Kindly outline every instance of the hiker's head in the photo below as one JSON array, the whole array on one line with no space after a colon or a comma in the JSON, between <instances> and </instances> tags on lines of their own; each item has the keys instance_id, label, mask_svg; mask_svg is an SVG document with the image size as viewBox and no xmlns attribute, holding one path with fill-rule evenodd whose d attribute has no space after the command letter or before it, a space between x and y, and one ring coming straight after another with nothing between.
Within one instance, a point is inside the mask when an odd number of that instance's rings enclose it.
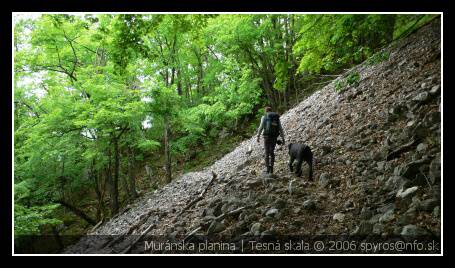
<instances>
[{"instance_id":1,"label":"hiker's head","mask_svg":"<svg viewBox=\"0 0 455 268\"><path fill-rule=\"evenodd\" d=\"M272 108L268 106L266 108L265 106L265 110L266 114L267 112L271 112L272 110Z\"/></svg>"}]
</instances>

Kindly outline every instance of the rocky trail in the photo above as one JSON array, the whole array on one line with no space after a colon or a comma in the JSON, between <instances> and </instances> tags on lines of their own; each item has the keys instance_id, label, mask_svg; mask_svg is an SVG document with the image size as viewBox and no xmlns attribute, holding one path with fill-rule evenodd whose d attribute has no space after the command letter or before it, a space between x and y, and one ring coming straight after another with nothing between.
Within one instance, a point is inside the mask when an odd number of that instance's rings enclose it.
<instances>
[{"instance_id":1,"label":"rocky trail","mask_svg":"<svg viewBox=\"0 0 455 268\"><path fill-rule=\"evenodd\" d=\"M111 220L102 224L74 245L66 249L65 253L140 253L141 249L130 245L138 242L142 235L158 235L173 238L196 234L228 237L297 234L345 234L410 235L425 234L440 235L441 213L441 65L440 20L435 20L412 35L392 44L380 53L389 55L387 59L373 63L368 60L352 69L281 116L282 124L287 136L285 146L277 146L274 177L264 174L262 139L259 144L254 137L244 141L233 151L202 171L185 174L159 190L144 195ZM314 156L314 181L308 181L308 169L304 163L302 177L298 178L288 170L288 142L304 142L312 148ZM359 73L360 80L340 91L336 90L337 85L353 73Z\"/></svg>"}]
</instances>

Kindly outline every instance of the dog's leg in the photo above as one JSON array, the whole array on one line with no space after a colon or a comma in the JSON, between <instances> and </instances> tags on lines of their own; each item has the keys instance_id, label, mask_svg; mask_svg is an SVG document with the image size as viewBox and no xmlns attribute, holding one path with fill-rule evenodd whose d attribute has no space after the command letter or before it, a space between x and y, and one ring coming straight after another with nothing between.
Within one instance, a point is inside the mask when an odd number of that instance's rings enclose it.
<instances>
[{"instance_id":1,"label":"dog's leg","mask_svg":"<svg viewBox=\"0 0 455 268\"><path fill-rule=\"evenodd\" d=\"M293 163L295 159L291 154L290 158L289 167L291 172L293 172Z\"/></svg>"},{"instance_id":2,"label":"dog's leg","mask_svg":"<svg viewBox=\"0 0 455 268\"><path fill-rule=\"evenodd\" d=\"M313 181L313 155L311 151L309 149L308 157L309 155L308 160L307 162L309 166L309 177L310 181Z\"/></svg>"},{"instance_id":3,"label":"dog's leg","mask_svg":"<svg viewBox=\"0 0 455 268\"><path fill-rule=\"evenodd\" d=\"M313 170L312 159L310 160L308 160L307 163L309 166L309 180L312 181L313 181Z\"/></svg>"},{"instance_id":4,"label":"dog's leg","mask_svg":"<svg viewBox=\"0 0 455 268\"><path fill-rule=\"evenodd\" d=\"M297 176L300 177L302 173L301 166L302 168L303 159L298 159L297 162L296 167L296 171L295 171Z\"/></svg>"}]
</instances>

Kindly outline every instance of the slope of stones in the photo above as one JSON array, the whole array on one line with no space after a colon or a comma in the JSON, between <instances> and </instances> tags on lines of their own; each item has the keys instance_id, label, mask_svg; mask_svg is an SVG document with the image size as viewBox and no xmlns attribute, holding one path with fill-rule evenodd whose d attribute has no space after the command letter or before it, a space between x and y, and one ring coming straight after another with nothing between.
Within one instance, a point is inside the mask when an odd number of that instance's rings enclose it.
<instances>
[{"instance_id":1,"label":"slope of stones","mask_svg":"<svg viewBox=\"0 0 455 268\"><path fill-rule=\"evenodd\" d=\"M287 136L286 142L304 142L313 149L315 182L308 181L306 165L301 178L297 178L287 170L287 146L278 147L276 153L275 176L264 175L263 148L254 137L243 142L233 151L202 171L185 174L156 192L147 194L131 205L121 214L97 228L75 245L67 249L66 253L122 253L128 245L137 241L137 236L126 236L132 234L160 235L173 238L186 236L194 230L196 234L208 234L234 238L244 235L305 234L399 234L440 234L441 196L440 162L441 142L441 87L440 20L435 20L411 36L394 43L382 51L390 55L388 59L376 64L365 62L336 79L344 81L349 74L359 73L360 81L340 91L336 90L336 80L281 116L281 120ZM184 210L191 201L195 200L212 179L212 171L218 175L201 200ZM218 216L240 208L238 213L223 217ZM142 252L139 247L130 252Z\"/></svg>"}]
</instances>

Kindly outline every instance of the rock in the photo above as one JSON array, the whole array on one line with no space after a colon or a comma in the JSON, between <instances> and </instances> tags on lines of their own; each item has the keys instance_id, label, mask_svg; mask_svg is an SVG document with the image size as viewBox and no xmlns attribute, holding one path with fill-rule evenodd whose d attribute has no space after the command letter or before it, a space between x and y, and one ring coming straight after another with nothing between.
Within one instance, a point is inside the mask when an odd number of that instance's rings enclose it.
<instances>
[{"instance_id":1,"label":"rock","mask_svg":"<svg viewBox=\"0 0 455 268\"><path fill-rule=\"evenodd\" d=\"M370 156L372 160L377 161L383 160L386 156L388 154L384 151L386 150L378 150L380 151L375 151L371 152Z\"/></svg>"},{"instance_id":2,"label":"rock","mask_svg":"<svg viewBox=\"0 0 455 268\"><path fill-rule=\"evenodd\" d=\"M202 216L217 216L221 215L222 211L222 208L223 204L219 199L218 202L214 203L210 203L206 209L204 209Z\"/></svg>"},{"instance_id":3,"label":"rock","mask_svg":"<svg viewBox=\"0 0 455 268\"><path fill-rule=\"evenodd\" d=\"M288 188L287 189L289 194L291 195L296 192L296 188L297 188L295 184L296 180L295 179L291 179L288 184Z\"/></svg>"},{"instance_id":4,"label":"rock","mask_svg":"<svg viewBox=\"0 0 455 268\"><path fill-rule=\"evenodd\" d=\"M322 156L323 156L331 152L332 152L333 149L329 146L328 145L324 145L321 147L322 151Z\"/></svg>"},{"instance_id":5,"label":"rock","mask_svg":"<svg viewBox=\"0 0 455 268\"><path fill-rule=\"evenodd\" d=\"M405 226L404 226L400 234L403 236L415 236L426 235L427 233L426 231L414 225L410 224Z\"/></svg>"},{"instance_id":6,"label":"rock","mask_svg":"<svg viewBox=\"0 0 455 268\"><path fill-rule=\"evenodd\" d=\"M312 210L316 209L316 202L310 199L303 202L303 208L307 210Z\"/></svg>"},{"instance_id":7,"label":"rock","mask_svg":"<svg viewBox=\"0 0 455 268\"><path fill-rule=\"evenodd\" d=\"M251 226L250 230L250 233L253 235L257 236L260 235L261 231L262 231L262 227L261 223L255 223Z\"/></svg>"},{"instance_id":8,"label":"rock","mask_svg":"<svg viewBox=\"0 0 455 268\"><path fill-rule=\"evenodd\" d=\"M394 236L399 236L402 230L403 229L399 226L396 226L393 228L393 232L392 232Z\"/></svg>"},{"instance_id":9,"label":"rock","mask_svg":"<svg viewBox=\"0 0 455 268\"><path fill-rule=\"evenodd\" d=\"M279 210L275 208L271 208L273 209L270 209L264 214L268 217L274 218L277 217L277 216L279 212Z\"/></svg>"},{"instance_id":10,"label":"rock","mask_svg":"<svg viewBox=\"0 0 455 268\"><path fill-rule=\"evenodd\" d=\"M272 173L263 173L263 176L266 182L268 182L272 181L277 178L279 177L276 174Z\"/></svg>"},{"instance_id":11,"label":"rock","mask_svg":"<svg viewBox=\"0 0 455 268\"><path fill-rule=\"evenodd\" d=\"M432 215L434 216L432 217L439 218L440 216L440 208L441 207L437 206L433 209Z\"/></svg>"},{"instance_id":12,"label":"rock","mask_svg":"<svg viewBox=\"0 0 455 268\"><path fill-rule=\"evenodd\" d=\"M429 178L431 183L434 184L438 182L440 182L441 176L441 169L440 156L438 153L437 157L432 160L429 167Z\"/></svg>"},{"instance_id":13,"label":"rock","mask_svg":"<svg viewBox=\"0 0 455 268\"><path fill-rule=\"evenodd\" d=\"M416 151L417 150L419 152L425 152L427 150L428 146L428 145L424 143L420 143L417 147Z\"/></svg>"},{"instance_id":14,"label":"rock","mask_svg":"<svg viewBox=\"0 0 455 268\"><path fill-rule=\"evenodd\" d=\"M264 241L272 240L276 234L276 232L272 230L267 230L260 233L260 238L263 242Z\"/></svg>"},{"instance_id":15,"label":"rock","mask_svg":"<svg viewBox=\"0 0 455 268\"><path fill-rule=\"evenodd\" d=\"M395 119L403 114L406 110L407 109L405 105L399 104L398 104L393 107L389 109L389 116L392 116L393 119Z\"/></svg>"},{"instance_id":16,"label":"rock","mask_svg":"<svg viewBox=\"0 0 455 268\"><path fill-rule=\"evenodd\" d=\"M397 198L405 199L405 198L409 197L413 198L412 197L416 192L419 188L418 186L413 186L415 187L407 188L406 190L400 189L396 195Z\"/></svg>"},{"instance_id":17,"label":"rock","mask_svg":"<svg viewBox=\"0 0 455 268\"><path fill-rule=\"evenodd\" d=\"M394 209L391 209L387 211L379 218L379 221L380 223L389 222L393 220L395 218Z\"/></svg>"},{"instance_id":18,"label":"rock","mask_svg":"<svg viewBox=\"0 0 455 268\"><path fill-rule=\"evenodd\" d=\"M175 240L177 235L178 235L178 231L174 231L169 233L168 234L167 232L166 237L172 241Z\"/></svg>"},{"instance_id":19,"label":"rock","mask_svg":"<svg viewBox=\"0 0 455 268\"><path fill-rule=\"evenodd\" d=\"M261 185L262 185L262 181L260 180L252 179L254 180L249 180L246 182L246 186L247 185L249 189L253 189Z\"/></svg>"},{"instance_id":20,"label":"rock","mask_svg":"<svg viewBox=\"0 0 455 268\"><path fill-rule=\"evenodd\" d=\"M210 225L207 231L207 235L208 234L218 233L226 229L225 223L219 222L215 220Z\"/></svg>"},{"instance_id":21,"label":"rock","mask_svg":"<svg viewBox=\"0 0 455 268\"><path fill-rule=\"evenodd\" d=\"M425 115L424 120L423 118L424 124L424 126L428 128L440 127L441 115L440 111L436 111L438 112L431 112Z\"/></svg>"},{"instance_id":22,"label":"rock","mask_svg":"<svg viewBox=\"0 0 455 268\"><path fill-rule=\"evenodd\" d=\"M379 223L375 223L377 224L374 224L372 232L374 232L372 233L376 235L380 235L384 232L384 228L383 224Z\"/></svg>"},{"instance_id":23,"label":"rock","mask_svg":"<svg viewBox=\"0 0 455 268\"><path fill-rule=\"evenodd\" d=\"M326 187L328 186L330 182L330 178L328 173L322 173L319 178L319 182L320 186L325 188Z\"/></svg>"},{"instance_id":24,"label":"rock","mask_svg":"<svg viewBox=\"0 0 455 268\"><path fill-rule=\"evenodd\" d=\"M386 182L384 186L385 190L390 191L398 191L398 189L402 188L405 183L407 182L406 178L405 178L401 176L391 176Z\"/></svg>"},{"instance_id":25,"label":"rock","mask_svg":"<svg viewBox=\"0 0 455 268\"><path fill-rule=\"evenodd\" d=\"M355 144L352 142L348 142L346 145L346 149L349 150L355 150L356 148Z\"/></svg>"},{"instance_id":26,"label":"rock","mask_svg":"<svg viewBox=\"0 0 455 268\"><path fill-rule=\"evenodd\" d=\"M428 184L427 179L422 173L418 173L412 181L410 181L406 184L405 185L406 187L413 186L427 186Z\"/></svg>"},{"instance_id":27,"label":"rock","mask_svg":"<svg viewBox=\"0 0 455 268\"><path fill-rule=\"evenodd\" d=\"M421 204L421 200L416 196L413 196L415 197L412 197L412 201L410 205L408 210L409 210L413 209L415 212L420 205Z\"/></svg>"},{"instance_id":28,"label":"rock","mask_svg":"<svg viewBox=\"0 0 455 268\"><path fill-rule=\"evenodd\" d=\"M439 200L435 199L436 198L433 198L425 200L419 203L421 204L418 206L418 210L423 211L429 212L433 211L433 210L436 206L440 205L440 204Z\"/></svg>"},{"instance_id":29,"label":"rock","mask_svg":"<svg viewBox=\"0 0 455 268\"><path fill-rule=\"evenodd\" d=\"M428 83L424 82L421 84L421 89L425 90L428 89L429 85Z\"/></svg>"},{"instance_id":30,"label":"rock","mask_svg":"<svg viewBox=\"0 0 455 268\"><path fill-rule=\"evenodd\" d=\"M416 213L410 212L409 213L405 213L398 218L397 222L398 224L404 226L402 225L407 225L412 223L416 216Z\"/></svg>"},{"instance_id":31,"label":"rock","mask_svg":"<svg viewBox=\"0 0 455 268\"><path fill-rule=\"evenodd\" d=\"M346 209L353 208L354 206L354 204L352 200L349 200L344 203L344 208Z\"/></svg>"},{"instance_id":32,"label":"rock","mask_svg":"<svg viewBox=\"0 0 455 268\"><path fill-rule=\"evenodd\" d=\"M286 206L287 202L286 200L282 199L277 199L274 204L274 207L278 209L282 209Z\"/></svg>"},{"instance_id":33,"label":"rock","mask_svg":"<svg viewBox=\"0 0 455 268\"><path fill-rule=\"evenodd\" d=\"M386 161L381 161L376 163L377 167L377 170L381 172L385 170L385 167Z\"/></svg>"},{"instance_id":34,"label":"rock","mask_svg":"<svg viewBox=\"0 0 455 268\"><path fill-rule=\"evenodd\" d=\"M368 235L372 233L373 229L373 224L369 222L365 221L362 221L351 234L354 235Z\"/></svg>"},{"instance_id":35,"label":"rock","mask_svg":"<svg viewBox=\"0 0 455 268\"><path fill-rule=\"evenodd\" d=\"M374 224L379 222L379 218L383 215L381 214L376 214L372 216L368 221L369 223Z\"/></svg>"},{"instance_id":36,"label":"rock","mask_svg":"<svg viewBox=\"0 0 455 268\"><path fill-rule=\"evenodd\" d=\"M420 168L423 164L423 161L418 160L416 161L415 161L401 165L395 168L394 173L394 175L400 176L404 177L408 179L413 179L419 172Z\"/></svg>"},{"instance_id":37,"label":"rock","mask_svg":"<svg viewBox=\"0 0 455 268\"><path fill-rule=\"evenodd\" d=\"M424 139L429 136L432 130L427 126L421 123L417 123L413 128L406 130L410 133L414 133L413 134L415 137L420 139Z\"/></svg>"},{"instance_id":38,"label":"rock","mask_svg":"<svg viewBox=\"0 0 455 268\"><path fill-rule=\"evenodd\" d=\"M417 103L423 103L427 101L429 97L429 93L427 92L422 92L420 93L411 100Z\"/></svg>"},{"instance_id":39,"label":"rock","mask_svg":"<svg viewBox=\"0 0 455 268\"><path fill-rule=\"evenodd\" d=\"M335 213L333 217L333 220L341 222L343 222L343 221L345 217L346 216L342 213Z\"/></svg>"},{"instance_id":40,"label":"rock","mask_svg":"<svg viewBox=\"0 0 455 268\"><path fill-rule=\"evenodd\" d=\"M396 207L394 203L386 203L388 204L383 204L382 206L377 209L377 213L378 212L383 214L389 210L397 208Z\"/></svg>"},{"instance_id":41,"label":"rock","mask_svg":"<svg viewBox=\"0 0 455 268\"><path fill-rule=\"evenodd\" d=\"M373 215L373 211L369 208L367 207L363 207L361 211L359 216L361 220L366 220L370 219Z\"/></svg>"},{"instance_id":42,"label":"rock","mask_svg":"<svg viewBox=\"0 0 455 268\"><path fill-rule=\"evenodd\" d=\"M208 207L214 207L220 203L221 203L222 199L220 198L216 198L212 200L208 205Z\"/></svg>"},{"instance_id":43,"label":"rock","mask_svg":"<svg viewBox=\"0 0 455 268\"><path fill-rule=\"evenodd\" d=\"M245 221L241 220L232 225L232 233L234 236L238 236L245 232L245 230L249 230L248 229L249 224Z\"/></svg>"},{"instance_id":44,"label":"rock","mask_svg":"<svg viewBox=\"0 0 455 268\"><path fill-rule=\"evenodd\" d=\"M435 85L437 86L433 86L430 91L429 93L432 95L435 95L440 93L441 86L439 85Z\"/></svg>"}]
</instances>

